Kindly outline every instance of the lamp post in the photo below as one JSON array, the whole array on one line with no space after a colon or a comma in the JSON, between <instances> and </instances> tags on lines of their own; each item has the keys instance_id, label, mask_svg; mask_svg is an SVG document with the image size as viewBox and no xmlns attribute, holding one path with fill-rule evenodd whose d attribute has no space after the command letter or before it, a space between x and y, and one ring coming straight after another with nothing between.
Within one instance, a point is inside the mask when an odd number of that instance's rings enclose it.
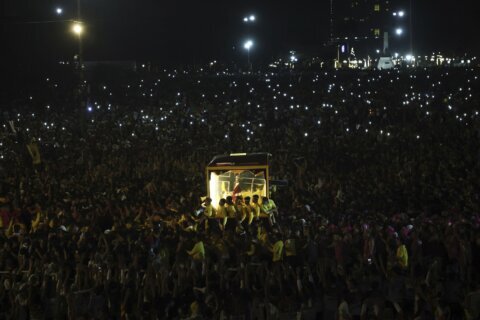
<instances>
[{"instance_id":1,"label":"lamp post","mask_svg":"<svg viewBox=\"0 0 480 320\"><path fill-rule=\"evenodd\" d=\"M72 26L72 29L73 33L77 36L78 40L78 57L79 69L82 70L83 68L83 52L82 39L82 35L84 31L84 27L82 23L76 20Z\"/></svg>"},{"instance_id":2,"label":"lamp post","mask_svg":"<svg viewBox=\"0 0 480 320\"><path fill-rule=\"evenodd\" d=\"M77 34L78 38L78 54L79 64L82 81L83 81L83 51L82 34L84 30L83 26L81 23L81 0L77 0L77 21L75 25L74 26L74 32Z\"/></svg>"},{"instance_id":3,"label":"lamp post","mask_svg":"<svg viewBox=\"0 0 480 320\"><path fill-rule=\"evenodd\" d=\"M72 27L73 32L76 34L78 41L78 67L79 77L78 98L78 102L80 115L80 119L81 135L85 137L86 131L86 113L85 115L86 99L85 95L86 93L84 79L83 52L83 47L82 38L84 31L84 26L82 22L81 13L81 0L77 0L77 21L75 21Z\"/></svg>"},{"instance_id":4,"label":"lamp post","mask_svg":"<svg viewBox=\"0 0 480 320\"><path fill-rule=\"evenodd\" d=\"M250 55L250 50L253 46L253 41L251 40L247 40L244 45L244 47L247 51L247 61L249 70L251 70Z\"/></svg>"},{"instance_id":5,"label":"lamp post","mask_svg":"<svg viewBox=\"0 0 480 320\"><path fill-rule=\"evenodd\" d=\"M404 18L407 13L408 13L409 24L408 28L409 36L409 50L412 54L413 50L413 1L409 0L409 7L410 5L409 11L405 12L404 10L401 10L393 12L393 16L394 16L401 19ZM397 35L399 35L403 34L403 29L399 28L396 31Z\"/></svg>"},{"instance_id":6,"label":"lamp post","mask_svg":"<svg viewBox=\"0 0 480 320\"><path fill-rule=\"evenodd\" d=\"M413 55L413 3L412 5L413 1L411 0L410 1L409 5L410 5L409 21L410 45L410 51Z\"/></svg>"}]
</instances>

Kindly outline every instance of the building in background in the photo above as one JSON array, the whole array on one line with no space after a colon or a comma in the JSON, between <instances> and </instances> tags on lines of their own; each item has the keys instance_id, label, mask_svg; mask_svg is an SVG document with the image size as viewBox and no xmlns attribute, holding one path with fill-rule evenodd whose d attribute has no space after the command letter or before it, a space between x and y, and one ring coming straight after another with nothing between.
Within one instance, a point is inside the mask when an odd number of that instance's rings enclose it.
<instances>
[{"instance_id":1,"label":"building in background","mask_svg":"<svg viewBox=\"0 0 480 320\"><path fill-rule=\"evenodd\" d=\"M365 57L369 56L373 57L381 55L393 55L395 51L405 55L409 51L410 29L410 0L331 0L331 43L337 46L338 50L338 54L341 58L358 56Z\"/></svg>"}]
</instances>

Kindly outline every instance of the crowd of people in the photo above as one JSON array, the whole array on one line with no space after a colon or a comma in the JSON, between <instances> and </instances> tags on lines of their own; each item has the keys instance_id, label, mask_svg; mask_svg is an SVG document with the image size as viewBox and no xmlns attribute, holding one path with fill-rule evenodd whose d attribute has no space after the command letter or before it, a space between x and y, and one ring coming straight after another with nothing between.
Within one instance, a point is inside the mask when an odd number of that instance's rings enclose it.
<instances>
[{"instance_id":1,"label":"crowd of people","mask_svg":"<svg viewBox=\"0 0 480 320\"><path fill-rule=\"evenodd\" d=\"M87 77L80 89L75 79L51 73L35 83L2 88L0 148L0 319L438 319L478 319L480 302L480 221L479 206L480 72L478 68L414 68L388 71L304 71L300 73L244 73L173 70L141 73L108 82ZM213 156L233 152L271 152L271 178L289 182L283 186L274 186L267 197L226 199L214 204L206 197L205 166Z\"/></svg>"}]
</instances>

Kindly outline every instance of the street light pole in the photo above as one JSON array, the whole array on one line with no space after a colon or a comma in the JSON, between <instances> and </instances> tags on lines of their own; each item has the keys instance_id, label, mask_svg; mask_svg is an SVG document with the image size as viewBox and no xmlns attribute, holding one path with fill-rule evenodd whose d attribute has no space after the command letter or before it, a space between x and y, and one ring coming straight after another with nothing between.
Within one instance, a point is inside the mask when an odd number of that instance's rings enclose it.
<instances>
[{"instance_id":1,"label":"street light pole","mask_svg":"<svg viewBox=\"0 0 480 320\"><path fill-rule=\"evenodd\" d=\"M78 55L80 71L81 70L83 70L83 51L82 36L80 32L78 35ZM81 0L77 0L77 21L81 22ZM81 75L83 75L83 72L81 71Z\"/></svg>"},{"instance_id":2,"label":"street light pole","mask_svg":"<svg viewBox=\"0 0 480 320\"><path fill-rule=\"evenodd\" d=\"M410 54L413 54L413 18L413 2L414 1L410 0L410 9L409 20L410 42Z\"/></svg>"},{"instance_id":3,"label":"street light pole","mask_svg":"<svg viewBox=\"0 0 480 320\"><path fill-rule=\"evenodd\" d=\"M85 98L85 91L86 93L84 79L83 54L83 45L82 41L83 25L81 18L81 0L77 0L77 19L78 27L77 31L78 41L78 60L79 82L78 95L79 103L80 121L81 135L85 137L86 129L86 118L85 109L86 105Z\"/></svg>"},{"instance_id":4,"label":"street light pole","mask_svg":"<svg viewBox=\"0 0 480 320\"><path fill-rule=\"evenodd\" d=\"M251 40L247 40L244 45L244 47L247 51L247 60L249 71L251 70L250 57L250 50L253 45L253 41Z\"/></svg>"}]
</instances>

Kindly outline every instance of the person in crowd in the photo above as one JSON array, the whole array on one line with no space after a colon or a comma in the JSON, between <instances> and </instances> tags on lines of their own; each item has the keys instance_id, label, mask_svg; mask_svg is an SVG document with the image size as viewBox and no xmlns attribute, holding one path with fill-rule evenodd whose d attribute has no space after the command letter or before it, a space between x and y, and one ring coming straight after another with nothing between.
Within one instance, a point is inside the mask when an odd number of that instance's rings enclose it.
<instances>
[{"instance_id":1,"label":"person in crowd","mask_svg":"<svg viewBox=\"0 0 480 320\"><path fill-rule=\"evenodd\" d=\"M217 215L215 207L212 204L212 199L208 196L203 202L203 212L204 220L203 218L204 226L205 230L208 231L209 227L209 226L213 223L209 221L213 221L215 219Z\"/></svg>"},{"instance_id":2,"label":"person in crowd","mask_svg":"<svg viewBox=\"0 0 480 320\"><path fill-rule=\"evenodd\" d=\"M408 252L405 245L402 243L400 239L397 239L396 241L397 245L396 254L397 263L402 269L406 270L408 267Z\"/></svg>"},{"instance_id":3,"label":"person in crowd","mask_svg":"<svg viewBox=\"0 0 480 320\"><path fill-rule=\"evenodd\" d=\"M228 219L226 224L225 226L225 230L231 231L235 231L241 212L237 212L237 208L233 202L233 200L232 196L227 196L226 199L225 209L226 211L226 215Z\"/></svg>"},{"instance_id":4,"label":"person in crowd","mask_svg":"<svg viewBox=\"0 0 480 320\"><path fill-rule=\"evenodd\" d=\"M226 199L221 198L219 201L218 207L216 209L216 218L218 219L221 226L221 229L224 230L228 220L228 217L226 209Z\"/></svg>"},{"instance_id":5,"label":"person in crowd","mask_svg":"<svg viewBox=\"0 0 480 320\"><path fill-rule=\"evenodd\" d=\"M244 208L245 211L248 224L250 226L254 220L255 216L255 211L250 201L251 201L251 197L250 196L246 196L244 200L245 201Z\"/></svg>"},{"instance_id":6,"label":"person in crowd","mask_svg":"<svg viewBox=\"0 0 480 320\"><path fill-rule=\"evenodd\" d=\"M275 225L275 215L278 214L278 211L274 201L270 199L267 197L262 197L262 202L260 208L261 213L262 213L270 218L268 219L271 220L273 225L274 223Z\"/></svg>"}]
</instances>

